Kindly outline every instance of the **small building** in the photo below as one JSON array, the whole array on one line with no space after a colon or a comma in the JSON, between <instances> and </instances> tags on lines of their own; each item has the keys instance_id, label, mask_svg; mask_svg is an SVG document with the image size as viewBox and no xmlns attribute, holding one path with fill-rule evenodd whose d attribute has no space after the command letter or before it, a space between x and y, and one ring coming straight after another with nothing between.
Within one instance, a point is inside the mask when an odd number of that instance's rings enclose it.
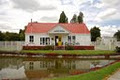
<instances>
[{"instance_id":1,"label":"small building","mask_svg":"<svg viewBox=\"0 0 120 80\"><path fill-rule=\"evenodd\" d=\"M91 44L91 39L90 36L91 38L90 32L87 27L84 23L79 24L77 23L46 23L30 22L32 23L28 23L28 24L25 31L25 46L23 47L28 46L26 47L32 46L36 47L36 46L38 47L51 45L58 46L67 46L65 45L79 46L79 50L82 46L83 47L87 49L94 49L94 47L89 45Z\"/></svg>"}]
</instances>

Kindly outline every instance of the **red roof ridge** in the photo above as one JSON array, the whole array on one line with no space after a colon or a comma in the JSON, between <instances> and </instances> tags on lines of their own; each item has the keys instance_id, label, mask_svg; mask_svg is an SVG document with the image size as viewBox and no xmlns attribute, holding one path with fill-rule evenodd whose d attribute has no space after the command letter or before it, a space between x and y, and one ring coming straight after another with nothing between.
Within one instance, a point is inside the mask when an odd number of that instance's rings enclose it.
<instances>
[{"instance_id":1,"label":"red roof ridge","mask_svg":"<svg viewBox=\"0 0 120 80\"><path fill-rule=\"evenodd\" d=\"M39 22L35 21L37 22L32 22L32 24L37 24L35 23L40 24L86 24L84 23L58 23L46 22ZM31 22L27 23L30 24L31 24Z\"/></svg>"}]
</instances>

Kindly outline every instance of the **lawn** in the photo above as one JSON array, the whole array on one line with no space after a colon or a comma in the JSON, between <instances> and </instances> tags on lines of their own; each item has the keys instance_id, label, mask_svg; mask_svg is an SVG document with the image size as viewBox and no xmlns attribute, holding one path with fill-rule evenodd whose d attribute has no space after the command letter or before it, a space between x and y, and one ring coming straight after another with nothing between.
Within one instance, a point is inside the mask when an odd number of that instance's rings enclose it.
<instances>
[{"instance_id":1,"label":"lawn","mask_svg":"<svg viewBox=\"0 0 120 80\"><path fill-rule=\"evenodd\" d=\"M113 64L101 69L95 71L91 71L91 72L79 75L72 76L61 78L51 79L54 80L102 80L106 77L110 75L114 72L118 70L119 68L120 70L120 62L117 62Z\"/></svg>"},{"instance_id":2,"label":"lawn","mask_svg":"<svg viewBox=\"0 0 120 80\"><path fill-rule=\"evenodd\" d=\"M113 54L116 52L114 51L107 51L103 50L105 51L101 50L22 50L21 53L32 53L45 54L53 53L54 54L73 54L80 55L78 54L83 55L83 54L86 55L91 55L94 54L92 55L97 54L95 55L104 54Z\"/></svg>"}]
</instances>

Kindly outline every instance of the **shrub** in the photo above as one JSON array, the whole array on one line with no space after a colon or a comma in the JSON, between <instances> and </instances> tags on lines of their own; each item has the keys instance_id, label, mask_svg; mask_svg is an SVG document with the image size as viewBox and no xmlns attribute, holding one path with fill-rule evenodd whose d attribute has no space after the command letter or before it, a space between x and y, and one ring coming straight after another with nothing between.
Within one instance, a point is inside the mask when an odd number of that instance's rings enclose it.
<instances>
[{"instance_id":1,"label":"shrub","mask_svg":"<svg viewBox=\"0 0 120 80\"><path fill-rule=\"evenodd\" d=\"M68 45L64 47L66 48L64 49L69 50L74 50L74 47L69 45Z\"/></svg>"},{"instance_id":2,"label":"shrub","mask_svg":"<svg viewBox=\"0 0 120 80\"><path fill-rule=\"evenodd\" d=\"M53 50L55 48L52 46L46 46L42 49L45 50Z\"/></svg>"},{"instance_id":3,"label":"shrub","mask_svg":"<svg viewBox=\"0 0 120 80\"><path fill-rule=\"evenodd\" d=\"M120 52L120 47L117 46L116 48L116 52Z\"/></svg>"}]
</instances>

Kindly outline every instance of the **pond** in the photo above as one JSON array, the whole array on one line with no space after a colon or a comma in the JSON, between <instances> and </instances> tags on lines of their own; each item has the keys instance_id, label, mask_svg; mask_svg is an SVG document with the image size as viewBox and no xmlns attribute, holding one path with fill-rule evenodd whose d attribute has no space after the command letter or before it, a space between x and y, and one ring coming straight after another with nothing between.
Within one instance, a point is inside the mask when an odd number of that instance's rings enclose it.
<instances>
[{"instance_id":1,"label":"pond","mask_svg":"<svg viewBox=\"0 0 120 80\"><path fill-rule=\"evenodd\" d=\"M11 57L1 57L0 60L0 80L3 79L19 79L24 80L22 79L28 80L33 79L38 80L36 79L40 80L49 79L47 78L63 77L73 75L79 74L90 71L93 69L101 67L106 65L110 63L116 61L114 60L88 60L72 59L64 59L60 58L60 59L55 58L57 59L51 58L52 59L44 58L27 58Z\"/></svg>"}]
</instances>

